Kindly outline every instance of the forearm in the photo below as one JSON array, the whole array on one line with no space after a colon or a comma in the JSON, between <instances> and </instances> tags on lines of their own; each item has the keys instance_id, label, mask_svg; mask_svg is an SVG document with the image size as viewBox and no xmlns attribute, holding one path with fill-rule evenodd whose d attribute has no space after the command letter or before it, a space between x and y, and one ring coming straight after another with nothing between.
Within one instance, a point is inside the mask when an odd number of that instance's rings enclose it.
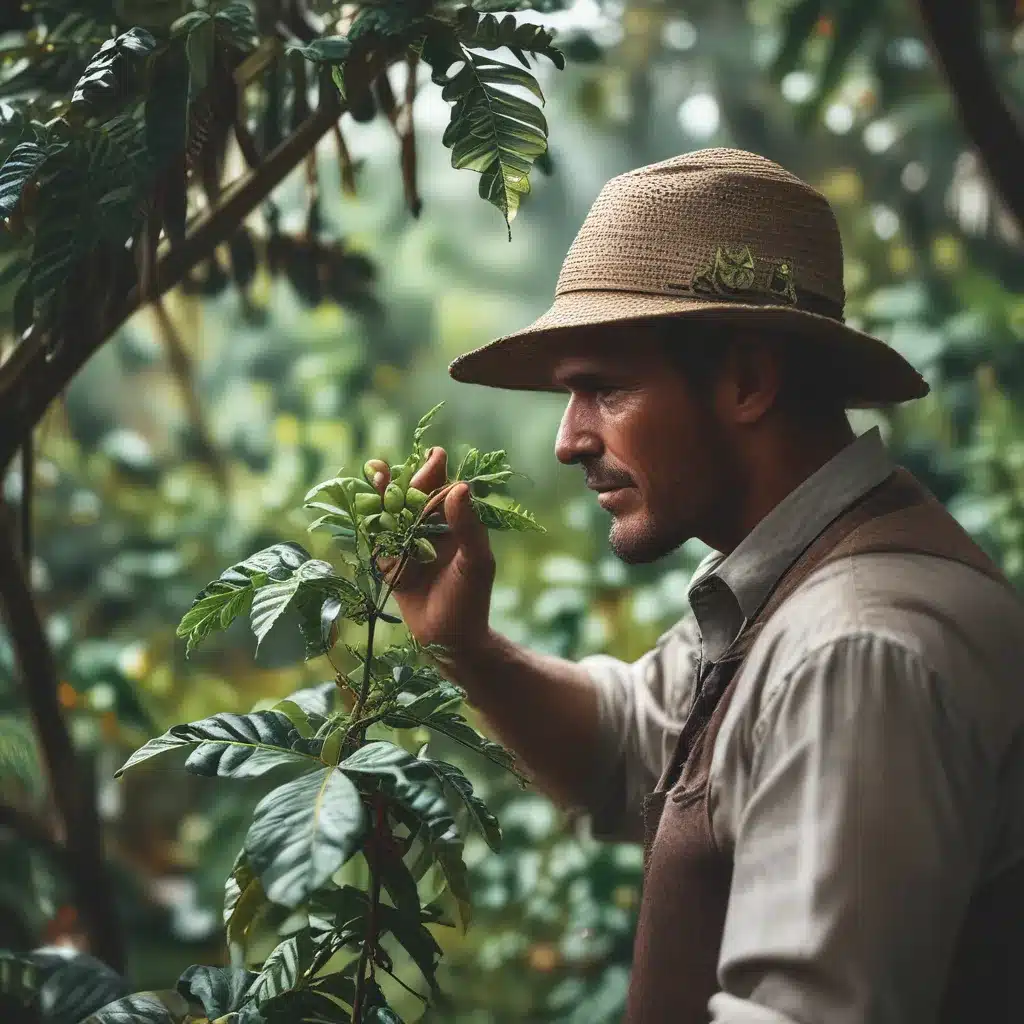
<instances>
[{"instance_id":1,"label":"forearm","mask_svg":"<svg viewBox=\"0 0 1024 1024\"><path fill-rule=\"evenodd\" d=\"M563 806L580 806L593 794L595 774L608 767L599 765L597 688L586 670L564 659L534 652L491 630L483 643L437 663L445 676L466 690L471 703L481 711L501 741L516 752L536 785Z\"/></svg>"}]
</instances>

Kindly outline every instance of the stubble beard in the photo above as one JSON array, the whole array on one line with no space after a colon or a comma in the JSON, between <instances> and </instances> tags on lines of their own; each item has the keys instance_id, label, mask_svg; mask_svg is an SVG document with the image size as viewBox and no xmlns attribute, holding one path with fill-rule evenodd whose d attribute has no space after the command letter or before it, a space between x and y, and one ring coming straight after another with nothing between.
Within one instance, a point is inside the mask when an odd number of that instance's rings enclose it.
<instances>
[{"instance_id":1,"label":"stubble beard","mask_svg":"<svg viewBox=\"0 0 1024 1024\"><path fill-rule=\"evenodd\" d=\"M613 519L609 534L609 543L615 556L626 564L645 564L653 562L675 551L691 537L688 530L680 523L672 530L661 527L648 515ZM640 522L631 522L635 518Z\"/></svg>"}]
</instances>

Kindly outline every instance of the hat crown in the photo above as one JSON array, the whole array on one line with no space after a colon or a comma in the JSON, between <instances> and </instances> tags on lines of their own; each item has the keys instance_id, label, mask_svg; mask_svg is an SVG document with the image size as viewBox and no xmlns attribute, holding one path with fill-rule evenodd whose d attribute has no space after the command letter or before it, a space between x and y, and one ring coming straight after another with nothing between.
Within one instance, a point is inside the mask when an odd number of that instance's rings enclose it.
<instances>
[{"instance_id":1,"label":"hat crown","mask_svg":"<svg viewBox=\"0 0 1024 1024\"><path fill-rule=\"evenodd\" d=\"M842 243L834 214L826 198L806 183L769 159L741 150L718 148L693 152L626 172L608 181L593 204L564 261L555 294L593 290L675 295L716 293L720 298L797 305L841 318L844 301Z\"/></svg>"}]
</instances>

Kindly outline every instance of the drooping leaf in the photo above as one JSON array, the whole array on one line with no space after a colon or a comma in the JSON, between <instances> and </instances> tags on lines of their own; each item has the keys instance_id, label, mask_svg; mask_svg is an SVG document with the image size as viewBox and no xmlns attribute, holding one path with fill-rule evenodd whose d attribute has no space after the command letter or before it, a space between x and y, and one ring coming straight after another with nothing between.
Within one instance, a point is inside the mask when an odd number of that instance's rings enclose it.
<instances>
[{"instance_id":1,"label":"drooping leaf","mask_svg":"<svg viewBox=\"0 0 1024 1024\"><path fill-rule=\"evenodd\" d=\"M243 52L249 52L254 48L256 38L258 34L252 9L244 0L232 0L217 11L214 17L218 38L229 45Z\"/></svg>"},{"instance_id":2,"label":"drooping leaf","mask_svg":"<svg viewBox=\"0 0 1024 1024\"><path fill-rule=\"evenodd\" d=\"M314 891L324 885L360 846L366 831L366 814L356 788L340 770L330 767L289 782L268 794L255 809L252 825L245 839L245 852L254 872L259 876L269 900L287 907L296 908Z\"/></svg>"},{"instance_id":3,"label":"drooping leaf","mask_svg":"<svg viewBox=\"0 0 1024 1024\"><path fill-rule=\"evenodd\" d=\"M288 52L297 52L311 62L319 64L343 64L351 54L352 44L348 38L341 36L323 37L315 39L307 45L290 45L286 48Z\"/></svg>"},{"instance_id":4,"label":"drooping leaf","mask_svg":"<svg viewBox=\"0 0 1024 1024\"><path fill-rule=\"evenodd\" d=\"M213 66L216 41L216 23L211 15L205 14L190 28L186 38L185 47L189 69L189 82L188 93L190 100L195 99L209 84Z\"/></svg>"},{"instance_id":5,"label":"drooping leaf","mask_svg":"<svg viewBox=\"0 0 1024 1024\"><path fill-rule=\"evenodd\" d=\"M89 62L77 83L71 99L72 109L83 108L93 111L121 103L128 99L139 84L141 66L158 45L153 35L147 29L135 27L113 39L106 40Z\"/></svg>"},{"instance_id":6,"label":"drooping leaf","mask_svg":"<svg viewBox=\"0 0 1024 1024\"><path fill-rule=\"evenodd\" d=\"M446 762L431 759L427 761L445 785L445 791L464 807L469 821L485 840L490 848L496 852L500 849L502 836L499 822L481 798L474 793L472 783L460 769Z\"/></svg>"},{"instance_id":7,"label":"drooping leaf","mask_svg":"<svg viewBox=\"0 0 1024 1024\"><path fill-rule=\"evenodd\" d=\"M81 1024L183 1024L189 1016L188 1004L178 992L169 991L145 992L133 994L111 1003L81 1021Z\"/></svg>"},{"instance_id":8,"label":"drooping leaf","mask_svg":"<svg viewBox=\"0 0 1024 1024\"><path fill-rule=\"evenodd\" d=\"M311 963L314 953L314 945L312 939L307 931L301 931L282 942L268 955L248 994L248 998L252 999L257 1007L261 1007L271 1000L293 988L299 976Z\"/></svg>"},{"instance_id":9,"label":"drooping leaf","mask_svg":"<svg viewBox=\"0 0 1024 1024\"><path fill-rule=\"evenodd\" d=\"M545 528L538 524L533 514L524 509L516 503L505 506L499 506L477 498L471 498L471 505L485 527L490 529L505 530L520 532L546 532Z\"/></svg>"},{"instance_id":10,"label":"drooping leaf","mask_svg":"<svg viewBox=\"0 0 1024 1024\"><path fill-rule=\"evenodd\" d=\"M320 764L311 742L303 739L286 715L270 710L241 715L224 713L194 722L173 727L164 734L149 741L132 755L115 775L119 776L137 764L169 753L189 750L184 768L197 775L239 778L254 778L282 765L310 768Z\"/></svg>"},{"instance_id":11,"label":"drooping leaf","mask_svg":"<svg viewBox=\"0 0 1024 1024\"><path fill-rule=\"evenodd\" d=\"M289 695L286 699L300 707L308 715L315 716L325 719L337 710L338 687L332 680L321 684L296 691Z\"/></svg>"},{"instance_id":12,"label":"drooping leaf","mask_svg":"<svg viewBox=\"0 0 1024 1024\"><path fill-rule=\"evenodd\" d=\"M349 579L336 575L331 564L321 560L307 560L284 582L266 583L256 589L252 599L250 618L252 630L257 639L257 648L285 611L292 607L305 606L306 614L299 619L308 623L312 614L312 604L316 606L314 635L311 626L304 630L308 640L320 634L320 607L327 596L336 596L351 603L358 599L361 607L365 602L362 595L354 595L355 587Z\"/></svg>"},{"instance_id":13,"label":"drooping leaf","mask_svg":"<svg viewBox=\"0 0 1024 1024\"><path fill-rule=\"evenodd\" d=\"M393 728L412 728L423 726L449 737L493 763L523 779L516 769L514 756L502 746L484 736L472 727L458 711L453 710L452 698L443 699L443 688L436 688L424 696L428 698L421 703L413 702L399 707L385 717L385 724Z\"/></svg>"},{"instance_id":14,"label":"drooping leaf","mask_svg":"<svg viewBox=\"0 0 1024 1024\"><path fill-rule=\"evenodd\" d=\"M48 975L40 988L38 1001L43 1020L48 1024L75 1024L95 1011L127 995L129 991L127 984L119 974L97 959L81 953Z\"/></svg>"},{"instance_id":15,"label":"drooping leaf","mask_svg":"<svg viewBox=\"0 0 1024 1024\"><path fill-rule=\"evenodd\" d=\"M238 855L231 874L225 884L223 919L227 940L231 943L245 945L251 928L266 906L268 901L261 882L252 869L243 851Z\"/></svg>"},{"instance_id":16,"label":"drooping leaf","mask_svg":"<svg viewBox=\"0 0 1024 1024\"><path fill-rule=\"evenodd\" d=\"M9 218L19 205L25 185L32 180L46 158L46 149L34 142L24 142L14 148L0 168L0 218Z\"/></svg>"},{"instance_id":17,"label":"drooping leaf","mask_svg":"<svg viewBox=\"0 0 1024 1024\"><path fill-rule=\"evenodd\" d=\"M310 560L310 554L297 544L285 542L268 547L229 568L199 593L177 628L177 637L188 637L187 654L216 629L226 629L237 615L249 612L255 588L268 580L276 583L288 580L299 567Z\"/></svg>"},{"instance_id":18,"label":"drooping leaf","mask_svg":"<svg viewBox=\"0 0 1024 1024\"><path fill-rule=\"evenodd\" d=\"M233 967L222 968L197 965L192 965L179 978L175 989L187 1000L200 1004L211 1021L240 1009L257 975L251 971Z\"/></svg>"},{"instance_id":19,"label":"drooping leaf","mask_svg":"<svg viewBox=\"0 0 1024 1024\"><path fill-rule=\"evenodd\" d=\"M442 954L442 950L433 936L420 920L418 913L412 915L401 912L385 904L380 904L377 909L380 926L390 932L408 953L433 991L437 992L436 973L437 964Z\"/></svg>"}]
</instances>

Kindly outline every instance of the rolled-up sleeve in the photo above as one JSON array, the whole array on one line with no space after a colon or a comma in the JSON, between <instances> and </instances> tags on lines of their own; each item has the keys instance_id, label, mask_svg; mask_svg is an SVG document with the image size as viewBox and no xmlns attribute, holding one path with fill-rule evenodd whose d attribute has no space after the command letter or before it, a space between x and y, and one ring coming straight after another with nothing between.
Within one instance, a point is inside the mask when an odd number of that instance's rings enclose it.
<instances>
[{"instance_id":1,"label":"rolled-up sleeve","mask_svg":"<svg viewBox=\"0 0 1024 1024\"><path fill-rule=\"evenodd\" d=\"M734 845L734 872L719 965L720 992L710 1000L714 1024L923 1024L936 1019L946 971L991 832L997 800L998 770L962 695L972 681L940 679L915 652L880 635L858 635L839 639L805 656L766 695L746 735L716 753L719 792L712 791L712 819L716 835L730 837Z\"/></svg>"},{"instance_id":2,"label":"rolled-up sleeve","mask_svg":"<svg viewBox=\"0 0 1024 1024\"><path fill-rule=\"evenodd\" d=\"M595 763L601 766L594 774L591 795L584 809L590 817L592 832L598 838L615 841L640 841L642 837L642 798L653 790L673 749L691 699L699 658L699 634L691 615L686 617L659 638L655 648L630 664L606 655L593 655L579 660L597 686L599 735Z\"/></svg>"}]
</instances>

